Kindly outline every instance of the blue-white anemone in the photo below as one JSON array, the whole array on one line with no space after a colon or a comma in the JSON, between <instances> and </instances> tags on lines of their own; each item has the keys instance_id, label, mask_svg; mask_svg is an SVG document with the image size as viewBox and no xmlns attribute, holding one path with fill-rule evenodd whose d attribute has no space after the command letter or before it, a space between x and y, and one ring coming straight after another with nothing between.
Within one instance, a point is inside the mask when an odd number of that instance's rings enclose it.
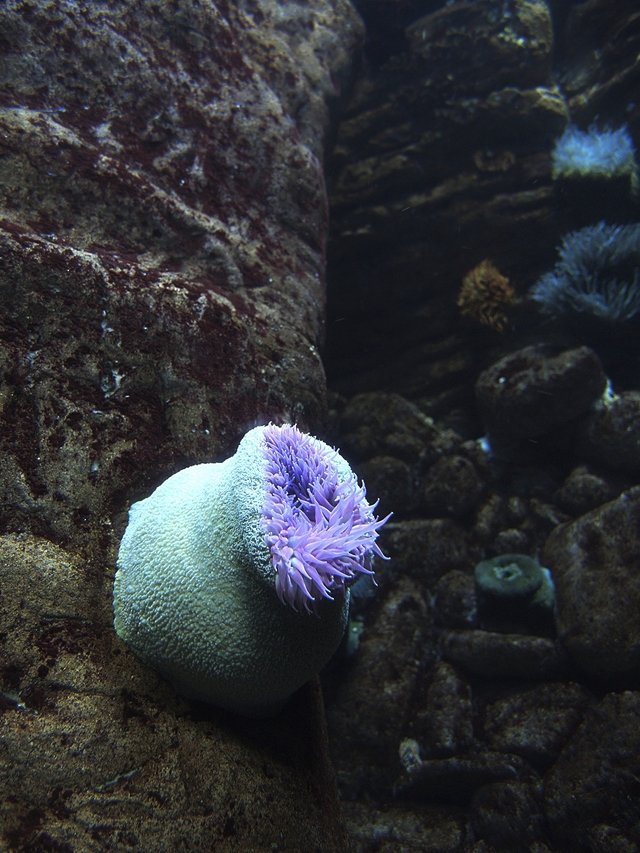
<instances>
[{"instance_id":1,"label":"blue-white anemone","mask_svg":"<svg viewBox=\"0 0 640 853\"><path fill-rule=\"evenodd\" d=\"M592 125L587 132L582 131L570 124L556 141L552 154L552 177L556 179L561 177L566 178L601 177L599 178L629 177L634 193L638 187L638 171L635 159L635 149L629 132L625 126L615 130L607 129L600 131Z\"/></svg>"},{"instance_id":2,"label":"blue-white anemone","mask_svg":"<svg viewBox=\"0 0 640 853\"><path fill-rule=\"evenodd\" d=\"M529 292L529 297L536 302L541 312L553 316L567 316L573 314L587 314L610 323L621 323L631 319L640 313L640 224L612 226L601 223L566 234L559 249L560 259L552 271L542 276Z\"/></svg>"}]
</instances>

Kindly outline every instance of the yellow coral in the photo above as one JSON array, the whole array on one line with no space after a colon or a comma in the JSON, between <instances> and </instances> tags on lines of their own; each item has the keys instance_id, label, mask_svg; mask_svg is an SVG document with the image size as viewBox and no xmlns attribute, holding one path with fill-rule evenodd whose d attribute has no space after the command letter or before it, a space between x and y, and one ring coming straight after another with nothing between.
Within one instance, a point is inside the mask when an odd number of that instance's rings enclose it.
<instances>
[{"instance_id":1,"label":"yellow coral","mask_svg":"<svg viewBox=\"0 0 640 853\"><path fill-rule=\"evenodd\" d=\"M494 329L499 332L503 332L507 321L506 310L518 301L514 288L509 284L509 279L502 275L496 267L489 259L485 259L468 273L464 278L460 292L457 299L457 305L461 310L462 315L469 316L475 320Z\"/></svg>"}]
</instances>

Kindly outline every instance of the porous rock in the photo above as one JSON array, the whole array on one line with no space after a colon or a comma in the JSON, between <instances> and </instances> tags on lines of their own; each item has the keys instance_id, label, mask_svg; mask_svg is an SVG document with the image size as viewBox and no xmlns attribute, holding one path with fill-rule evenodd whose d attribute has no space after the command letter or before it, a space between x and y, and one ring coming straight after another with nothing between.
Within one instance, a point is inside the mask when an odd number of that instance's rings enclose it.
<instances>
[{"instance_id":1,"label":"porous rock","mask_svg":"<svg viewBox=\"0 0 640 853\"><path fill-rule=\"evenodd\" d=\"M555 844L566 853L581 853L585 850L597 850L606 853L637 850L640 846L640 807L637 796L637 780L640 773L640 692L609 693L587 717L565 748L546 778L544 799L546 814Z\"/></svg>"},{"instance_id":2,"label":"porous rock","mask_svg":"<svg viewBox=\"0 0 640 853\"><path fill-rule=\"evenodd\" d=\"M611 399L605 399L597 405L584 424L579 441L579 452L590 458L617 469L636 472L640 470L640 391L625 391Z\"/></svg>"},{"instance_id":3,"label":"porous rock","mask_svg":"<svg viewBox=\"0 0 640 853\"><path fill-rule=\"evenodd\" d=\"M492 749L519 755L541 770L546 770L555 761L571 735L575 732L590 704L589 694L578 684L570 682L566 684L558 683L545 683L531 688L511 690L505 694L488 700L484 710L482 729L483 739Z\"/></svg>"},{"instance_id":4,"label":"porous rock","mask_svg":"<svg viewBox=\"0 0 640 853\"><path fill-rule=\"evenodd\" d=\"M590 470L588 466L580 465L571 471L556 494L555 499L561 509L573 516L582 515L616 497L620 490L610 481L596 472Z\"/></svg>"},{"instance_id":5,"label":"porous rock","mask_svg":"<svg viewBox=\"0 0 640 853\"><path fill-rule=\"evenodd\" d=\"M556 623L559 639L584 672L602 679L637 678L640 674L640 549L640 487L635 487L614 500L554 530L549 537L544 550L543 561L551 569L556 587L557 605Z\"/></svg>"},{"instance_id":6,"label":"porous rock","mask_svg":"<svg viewBox=\"0 0 640 853\"><path fill-rule=\"evenodd\" d=\"M458 570L452 570L441 577L435 588L435 599L434 603L436 622L446 628L475 628L478 624L477 602L474 578L472 574Z\"/></svg>"},{"instance_id":7,"label":"porous rock","mask_svg":"<svg viewBox=\"0 0 640 853\"><path fill-rule=\"evenodd\" d=\"M605 390L607 380L598 356L586 346L558 353L543 345L531 345L506 356L481 373L476 383L476 397L480 413L492 443L507 447L524 439L542 435L552 428L586 413Z\"/></svg>"},{"instance_id":8,"label":"porous rock","mask_svg":"<svg viewBox=\"0 0 640 853\"><path fill-rule=\"evenodd\" d=\"M438 664L430 674L430 683L426 692L424 703L420 707L416 715L415 728L420 737L425 756L433 758L447 757L467 750L473 739L473 709L470 685L450 664L443 661Z\"/></svg>"},{"instance_id":9,"label":"porous rock","mask_svg":"<svg viewBox=\"0 0 640 853\"><path fill-rule=\"evenodd\" d=\"M0 194L0 302L2 318L0 328L0 494L14 521L73 539L96 523L101 512L133 487L143 488L178 465L228 452L248 427L271 418L311 425L323 415L324 378L318 350L322 321L326 200L321 162L330 106L362 35L360 19L346 0L241 5L187 0L178 11L146 0L133 8L114 1L75 4L9 0L0 9L0 28L3 33Z\"/></svg>"},{"instance_id":10,"label":"porous rock","mask_svg":"<svg viewBox=\"0 0 640 853\"><path fill-rule=\"evenodd\" d=\"M531 845L545 835L545 819L542 807L534 787L526 782L513 781L491 783L480 788L474 795L471 805L471 822L476 838L482 838L489 842L495 850L508 850L517 853L527 853L532 849Z\"/></svg>"},{"instance_id":11,"label":"porous rock","mask_svg":"<svg viewBox=\"0 0 640 853\"><path fill-rule=\"evenodd\" d=\"M518 634L506 634L481 630L460 630L446 632L442 639L442 651L444 659L472 674L492 678L519 678L531 680L541 680L560 677L567 671L568 663L567 656L555 641L548 638Z\"/></svg>"},{"instance_id":12,"label":"porous rock","mask_svg":"<svg viewBox=\"0 0 640 853\"><path fill-rule=\"evenodd\" d=\"M86 560L32 534L0 536L0 620L3 631L0 646L0 739L4 747L0 780L0 847L13 850L95 850L96 838L118 853L137 847L144 850L263 849L263 844L285 843L295 849L306 849L311 840L327 853L341 848L341 836L331 815L331 776L323 778L317 740L309 753L309 730L322 731L321 705L302 693L281 720L231 725L229 719L207 707L190 708L156 673L138 661L112 630L111 578L99 560ZM310 714L303 730L295 734L295 720ZM318 784L319 798L302 793ZM298 755L296 771L286 755ZM299 810L301 796L305 802L303 819Z\"/></svg>"},{"instance_id":13,"label":"porous rock","mask_svg":"<svg viewBox=\"0 0 640 853\"><path fill-rule=\"evenodd\" d=\"M348 671L343 676L335 694L327 703L327 717L330 729L331 749L342 795L348 799L357 799L365 790L379 794L388 789L399 769L398 748L421 670L434 660L435 642L432 633L432 614L418 583L410 578L401 578L387 596L378 614L362 634L359 648Z\"/></svg>"},{"instance_id":14,"label":"porous rock","mask_svg":"<svg viewBox=\"0 0 640 853\"><path fill-rule=\"evenodd\" d=\"M452 810L411 808L404 805L387 804L381 807L377 804L346 802L344 806L345 821L349 832L352 853L365 853L376 848L385 853L458 853L465 838L465 822L463 817Z\"/></svg>"},{"instance_id":15,"label":"porous rock","mask_svg":"<svg viewBox=\"0 0 640 853\"><path fill-rule=\"evenodd\" d=\"M382 528L380 544L384 552L393 561L383 570L392 570L394 574L409 574L429 588L434 587L443 574L453 570L473 567L477 559L479 549L473 545L466 530L452 519L446 518L416 519L397 522L392 521Z\"/></svg>"},{"instance_id":16,"label":"porous rock","mask_svg":"<svg viewBox=\"0 0 640 853\"><path fill-rule=\"evenodd\" d=\"M310 844L331 851L343 845L331 813L335 798L309 765L309 738L295 739L291 720L259 729L223 718L209 708L192 709L135 659L113 633L111 599L115 553L128 499L147 494L158 480L186 464L229 455L249 427L272 418L317 427L324 411L324 375L318 352L322 329L326 197L321 163L331 110L363 34L360 20L347 0L238 3L187 0L178 4L9 0L1 5L2 56L0 62L0 490L3 531L27 531L65 544L64 550L42 538L2 539L2 741L5 746L0 846L32 850L109 849L270 849L275 843L302 850ZM322 731L321 717L307 703L313 733Z\"/></svg>"},{"instance_id":17,"label":"porous rock","mask_svg":"<svg viewBox=\"0 0 640 853\"><path fill-rule=\"evenodd\" d=\"M423 500L424 510L430 515L440 515L444 513L458 518L471 512L479 502L485 487L485 483L471 461L461 455L451 455L439 459L426 473Z\"/></svg>"}]
</instances>

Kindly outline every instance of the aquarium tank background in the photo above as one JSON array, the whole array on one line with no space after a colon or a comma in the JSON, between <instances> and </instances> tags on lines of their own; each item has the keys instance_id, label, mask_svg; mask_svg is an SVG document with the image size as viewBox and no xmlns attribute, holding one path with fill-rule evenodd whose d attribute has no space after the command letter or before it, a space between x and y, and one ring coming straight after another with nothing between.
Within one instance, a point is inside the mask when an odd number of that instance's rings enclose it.
<instances>
[{"instance_id":1,"label":"aquarium tank background","mask_svg":"<svg viewBox=\"0 0 640 853\"><path fill-rule=\"evenodd\" d=\"M270 851L498 853L614 853L639 849L640 584L636 538L640 520L639 97L640 18L633 0L307 0L128 2L7 0L0 9L0 707L0 847L9 851ZM276 456L258 454L237 474L251 436L275 435ZM198 476L213 470L216 489Z\"/></svg>"}]
</instances>

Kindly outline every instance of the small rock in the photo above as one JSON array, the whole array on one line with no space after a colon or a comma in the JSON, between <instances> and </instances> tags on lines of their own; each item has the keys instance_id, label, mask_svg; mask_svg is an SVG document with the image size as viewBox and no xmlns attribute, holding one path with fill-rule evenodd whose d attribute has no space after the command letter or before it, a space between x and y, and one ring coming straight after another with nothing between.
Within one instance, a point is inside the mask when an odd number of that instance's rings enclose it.
<instances>
[{"instance_id":1,"label":"small rock","mask_svg":"<svg viewBox=\"0 0 640 853\"><path fill-rule=\"evenodd\" d=\"M537 680L560 677L565 674L568 668L568 659L557 643L549 638L517 634L505 634L479 630L448 631L442 638L442 653L445 660L475 675L492 678L518 678Z\"/></svg>"},{"instance_id":2,"label":"small rock","mask_svg":"<svg viewBox=\"0 0 640 853\"><path fill-rule=\"evenodd\" d=\"M536 437L585 413L603 395L607 382L601 362L595 352L586 346L558 353L543 344L529 346L506 356L481 373L476 383L476 397L481 417L487 429L492 447L511 448L523 439Z\"/></svg>"},{"instance_id":3,"label":"small rock","mask_svg":"<svg viewBox=\"0 0 640 853\"><path fill-rule=\"evenodd\" d=\"M431 683L427 691L425 706L417 713L415 726L421 737L427 755L431 757L446 757L460 753L468 749L473 739L473 710L470 687L466 680L462 678L450 664L441 661L434 669L431 675Z\"/></svg>"},{"instance_id":4,"label":"small rock","mask_svg":"<svg viewBox=\"0 0 640 853\"><path fill-rule=\"evenodd\" d=\"M545 788L545 810L553 838L559 849L578 853L582 851L601 851L609 853L638 851L640 844L640 803L638 799L638 779L640 775L640 692L609 693L586 718L563 751L548 775Z\"/></svg>"},{"instance_id":5,"label":"small rock","mask_svg":"<svg viewBox=\"0 0 640 853\"><path fill-rule=\"evenodd\" d=\"M519 755L540 770L546 770L556 759L569 738L581 722L590 703L589 696L579 684L546 683L529 689L515 691L488 702L485 708L483 729L485 742L493 749Z\"/></svg>"},{"instance_id":6,"label":"small rock","mask_svg":"<svg viewBox=\"0 0 640 853\"><path fill-rule=\"evenodd\" d=\"M409 776L404 777L395 785L395 794L401 799L424 802L444 802L460 804L467 803L475 790L484 785L495 781L529 779L534 776L532 769L516 755L503 755L491 752L484 752L473 755L463 755L445 759L423 761L422 766Z\"/></svg>"},{"instance_id":7,"label":"small rock","mask_svg":"<svg viewBox=\"0 0 640 853\"><path fill-rule=\"evenodd\" d=\"M475 836L484 839L496 850L507 850L516 853L529 853L531 843L545 836L545 820L542 808L530 784L512 780L488 784L482 787L474 794L471 806L471 822Z\"/></svg>"},{"instance_id":8,"label":"small rock","mask_svg":"<svg viewBox=\"0 0 640 853\"><path fill-rule=\"evenodd\" d=\"M485 485L472 462L461 456L455 455L440 459L430 468L427 474L424 492L424 506L427 513L435 515L447 514L457 518L466 515L477 505L484 489Z\"/></svg>"},{"instance_id":9,"label":"small rock","mask_svg":"<svg viewBox=\"0 0 640 853\"><path fill-rule=\"evenodd\" d=\"M417 406L397 394L380 392L370 392L355 395L344 408L341 417L341 446L345 453L355 461L367 459L377 455L389 455L398 457L407 462L416 461L438 432L431 419L424 415Z\"/></svg>"},{"instance_id":10,"label":"small rock","mask_svg":"<svg viewBox=\"0 0 640 853\"><path fill-rule=\"evenodd\" d=\"M569 653L586 673L603 679L639 677L640 673L640 559L640 487L635 487L614 500L553 531L547 541L542 559L551 569L556 586L557 608L556 625L559 637Z\"/></svg>"},{"instance_id":11,"label":"small rock","mask_svg":"<svg viewBox=\"0 0 640 853\"><path fill-rule=\"evenodd\" d=\"M453 570L444 575L438 582L435 588L435 616L438 623L446 628L477 628L478 622L477 603L475 589L475 582L472 575L458 570Z\"/></svg>"},{"instance_id":12,"label":"small rock","mask_svg":"<svg viewBox=\"0 0 640 853\"><path fill-rule=\"evenodd\" d=\"M640 391L627 391L617 396L600 402L585 423L579 443L579 452L591 458L617 469L632 470L636 472L640 469Z\"/></svg>"},{"instance_id":13,"label":"small rock","mask_svg":"<svg viewBox=\"0 0 640 853\"><path fill-rule=\"evenodd\" d=\"M387 556L391 557L394 574L409 574L429 587L434 586L442 575L453 569L472 567L476 561L477 548L472 548L468 534L464 528L451 519L420 519L388 523L383 529L380 541L381 548Z\"/></svg>"},{"instance_id":14,"label":"small rock","mask_svg":"<svg viewBox=\"0 0 640 853\"><path fill-rule=\"evenodd\" d=\"M499 555L511 552L515 552L522 553L529 549L529 538L525 531L515 528L509 528L500 532L496 537L493 544L494 551Z\"/></svg>"},{"instance_id":15,"label":"small rock","mask_svg":"<svg viewBox=\"0 0 640 853\"><path fill-rule=\"evenodd\" d=\"M582 465L573 469L556 494L555 499L561 509L574 517L582 515L615 498L619 492L614 485L602 477L590 471L587 466Z\"/></svg>"},{"instance_id":16,"label":"small rock","mask_svg":"<svg viewBox=\"0 0 640 853\"><path fill-rule=\"evenodd\" d=\"M350 843L349 848L352 853L370 853L375 850L384 853L459 853L466 835L465 820L463 816L444 809L413 809L405 805L380 805L376 803L352 802L344 801L343 812L349 835Z\"/></svg>"},{"instance_id":17,"label":"small rock","mask_svg":"<svg viewBox=\"0 0 640 853\"><path fill-rule=\"evenodd\" d=\"M405 462L390 456L377 456L357 466L357 473L362 480L367 483L367 490L370 500L379 500L377 512L381 518L391 512L397 516L401 516L413 510L417 503L411 470Z\"/></svg>"}]
</instances>

